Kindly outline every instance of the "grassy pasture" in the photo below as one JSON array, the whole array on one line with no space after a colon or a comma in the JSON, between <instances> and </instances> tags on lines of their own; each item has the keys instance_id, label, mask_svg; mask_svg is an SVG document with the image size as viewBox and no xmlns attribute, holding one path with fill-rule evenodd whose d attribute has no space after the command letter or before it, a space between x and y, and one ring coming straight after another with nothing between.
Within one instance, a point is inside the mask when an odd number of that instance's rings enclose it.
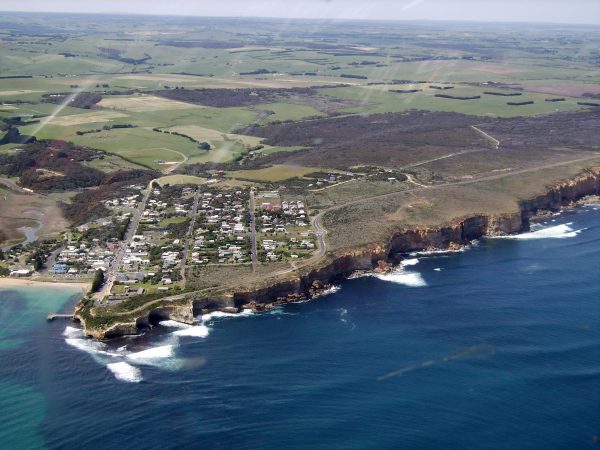
<instances>
[{"instance_id":1,"label":"grassy pasture","mask_svg":"<svg viewBox=\"0 0 600 450\"><path fill-rule=\"evenodd\" d=\"M178 175L170 175L159 178L157 181L161 186L168 185L166 184L173 185L189 184L192 185L201 185L206 183L206 179L199 177L188 175L176 174Z\"/></svg>"},{"instance_id":2,"label":"grassy pasture","mask_svg":"<svg viewBox=\"0 0 600 450\"><path fill-rule=\"evenodd\" d=\"M258 107L260 110L271 111L275 113L264 118L261 122L270 122L278 120L280 121L293 120L300 120L312 116L324 116L323 113L309 106L283 102L276 102L278 103L262 104Z\"/></svg>"},{"instance_id":3,"label":"grassy pasture","mask_svg":"<svg viewBox=\"0 0 600 450\"><path fill-rule=\"evenodd\" d=\"M163 98L150 95L137 95L135 96L114 96L106 97L97 105L104 108L129 112L145 112L161 110L168 110L187 109L202 108L202 105L196 105Z\"/></svg>"},{"instance_id":4,"label":"grassy pasture","mask_svg":"<svg viewBox=\"0 0 600 450\"><path fill-rule=\"evenodd\" d=\"M79 136L73 136L72 141L80 145L96 148L121 156L134 162L143 165L159 170L165 169L165 166L155 163L156 160L179 162L193 156L199 156L206 152L198 149L196 144L182 137L158 133L146 128L135 128L131 129L117 129Z\"/></svg>"},{"instance_id":5,"label":"grassy pasture","mask_svg":"<svg viewBox=\"0 0 600 450\"><path fill-rule=\"evenodd\" d=\"M302 177L310 173L322 171L327 169L315 167L298 166L288 165L274 165L266 168L250 170L242 170L230 173L231 177L235 178L267 182L276 182L297 177Z\"/></svg>"},{"instance_id":6,"label":"grassy pasture","mask_svg":"<svg viewBox=\"0 0 600 450\"><path fill-rule=\"evenodd\" d=\"M169 131L173 131L184 134L202 142L205 141L218 146L220 142L231 141L238 141L245 145L252 146L258 145L263 140L257 137L230 133L223 133L214 129L206 128L195 125L184 125L182 126L177 126L166 129Z\"/></svg>"},{"instance_id":7,"label":"grassy pasture","mask_svg":"<svg viewBox=\"0 0 600 450\"><path fill-rule=\"evenodd\" d=\"M360 101L361 107L346 108L346 112L353 113L366 112L370 113L399 112L414 109L434 111L451 112L483 116L511 117L544 114L582 109L577 103L578 99L569 97L563 102L554 103L545 101L546 98L552 98L552 95L524 92L522 96L516 97L507 97L487 95L483 91L494 91L498 89L457 85L452 89L445 91L430 89L428 84L412 84L397 86L382 85L327 89L320 92L326 95L330 95L345 99ZM481 95L480 99L463 100L435 97L439 93L455 96L472 96ZM523 106L513 106L507 105L507 101L524 101L533 100L535 104ZM408 93L400 93L388 92L394 89L422 89L422 92ZM519 92L507 90L505 92Z\"/></svg>"}]
</instances>

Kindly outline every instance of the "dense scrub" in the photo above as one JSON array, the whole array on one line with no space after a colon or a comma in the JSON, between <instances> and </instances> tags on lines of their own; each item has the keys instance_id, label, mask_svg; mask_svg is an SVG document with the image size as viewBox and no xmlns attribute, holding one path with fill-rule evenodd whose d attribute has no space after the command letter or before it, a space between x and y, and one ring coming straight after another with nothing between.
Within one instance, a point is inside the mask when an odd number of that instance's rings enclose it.
<instances>
[{"instance_id":1,"label":"dense scrub","mask_svg":"<svg viewBox=\"0 0 600 450\"><path fill-rule=\"evenodd\" d=\"M442 153L473 148L485 148L487 144L483 138L472 130L470 126L490 120L454 113L435 113L420 111L413 111L409 113L390 113L367 116L352 116L311 120L302 122L256 126L246 130L245 133L265 138L264 144L278 146L301 146L309 149L290 153L281 153L258 159L255 164L276 163L284 163L347 169L357 165L371 164L394 167L419 160L437 156Z\"/></svg>"},{"instance_id":2,"label":"dense scrub","mask_svg":"<svg viewBox=\"0 0 600 450\"><path fill-rule=\"evenodd\" d=\"M557 113L549 115L503 119L495 119L480 127L500 141L503 148L542 149L572 147L591 147L600 148L600 135L597 128L600 121L600 110L565 113Z\"/></svg>"},{"instance_id":3,"label":"dense scrub","mask_svg":"<svg viewBox=\"0 0 600 450\"><path fill-rule=\"evenodd\" d=\"M22 151L10 155L4 154L0 156L0 172L11 177L19 177L19 183L23 186L38 191L62 191L99 185L106 174L98 170L84 166L82 162L96 158L102 157L103 153L62 141L40 141L26 145Z\"/></svg>"},{"instance_id":4,"label":"dense scrub","mask_svg":"<svg viewBox=\"0 0 600 450\"><path fill-rule=\"evenodd\" d=\"M214 107L225 107L248 106L277 102L283 98L287 98L293 95L309 96L317 94L314 88L292 88L270 89L171 89L155 91L153 94L174 100Z\"/></svg>"},{"instance_id":5,"label":"dense scrub","mask_svg":"<svg viewBox=\"0 0 600 450\"><path fill-rule=\"evenodd\" d=\"M68 106L85 109L90 109L102 100L102 96L96 93L90 92L81 92L76 94L67 93L55 94L48 94L44 95L44 102L58 104L68 104Z\"/></svg>"},{"instance_id":6,"label":"dense scrub","mask_svg":"<svg viewBox=\"0 0 600 450\"><path fill-rule=\"evenodd\" d=\"M104 206L103 201L119 195L128 195L132 193L127 187L132 184L145 185L152 179L160 174L149 170L132 170L128 171L120 171L110 174L106 174L101 183L97 188L83 191L75 195L70 203L65 203L61 205L65 216L71 223L77 225L103 217L110 216L110 211ZM107 230L112 235L119 232L113 230Z\"/></svg>"}]
</instances>

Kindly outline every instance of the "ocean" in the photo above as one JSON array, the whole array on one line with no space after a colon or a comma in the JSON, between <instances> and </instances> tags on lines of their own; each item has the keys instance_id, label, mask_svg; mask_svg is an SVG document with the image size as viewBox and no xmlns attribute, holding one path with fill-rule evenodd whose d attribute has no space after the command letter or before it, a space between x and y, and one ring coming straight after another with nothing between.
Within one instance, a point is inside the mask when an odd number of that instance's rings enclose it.
<instances>
[{"instance_id":1,"label":"ocean","mask_svg":"<svg viewBox=\"0 0 600 450\"><path fill-rule=\"evenodd\" d=\"M85 339L75 324L63 321L45 322L46 313L70 309L76 300L70 292L49 292L38 289L0 290L0 447L10 449L41 448L107 449L128 446L150 449L211 448L336 448L583 449L595 447L600 425L600 207L590 206L552 217L531 232L513 238L483 239L461 253L413 254L392 274L349 279L327 295L265 313L237 315L214 313L204 317L201 325L191 327L168 321L141 336L124 338L107 344Z\"/></svg>"}]
</instances>

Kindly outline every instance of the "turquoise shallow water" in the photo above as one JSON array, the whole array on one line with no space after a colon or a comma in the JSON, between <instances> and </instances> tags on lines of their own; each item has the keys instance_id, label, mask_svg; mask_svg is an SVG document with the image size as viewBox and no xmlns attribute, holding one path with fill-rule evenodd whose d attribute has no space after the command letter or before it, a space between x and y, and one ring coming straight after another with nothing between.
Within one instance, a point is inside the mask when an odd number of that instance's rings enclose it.
<instances>
[{"instance_id":1,"label":"turquoise shallow water","mask_svg":"<svg viewBox=\"0 0 600 450\"><path fill-rule=\"evenodd\" d=\"M79 296L76 289L49 289L42 286L13 289L0 289L0 358L2 368L0 378L0 409L2 416L0 423L0 447L10 449L39 448L44 447L44 440L40 428L47 412L47 404L40 386L49 362L45 357L42 344L49 338L46 333L45 320L48 314L59 311L67 304L74 302Z\"/></svg>"},{"instance_id":2,"label":"turquoise shallow water","mask_svg":"<svg viewBox=\"0 0 600 450\"><path fill-rule=\"evenodd\" d=\"M600 434L600 213L592 207L559 216L539 230L517 239L485 240L466 252L448 255L413 256L393 275L348 280L336 293L268 313L235 317L205 317L203 325L189 328L168 322L139 337L122 339L107 345L85 340L77 329L64 322L46 323L36 294L12 293L8 302L1 291L0 407L6 420L0 421L0 442L16 443L6 448L112 448L126 445L144 448L512 448L594 448L594 437ZM69 295L63 295L50 310L69 303Z\"/></svg>"}]
</instances>

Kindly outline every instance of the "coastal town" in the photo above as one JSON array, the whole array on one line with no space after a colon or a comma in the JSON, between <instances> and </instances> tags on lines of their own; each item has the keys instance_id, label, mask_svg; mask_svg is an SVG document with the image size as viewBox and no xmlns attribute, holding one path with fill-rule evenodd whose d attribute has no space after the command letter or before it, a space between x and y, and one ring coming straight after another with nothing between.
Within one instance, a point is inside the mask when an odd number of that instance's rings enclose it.
<instances>
[{"instance_id":1,"label":"coastal town","mask_svg":"<svg viewBox=\"0 0 600 450\"><path fill-rule=\"evenodd\" d=\"M162 185L154 180L146 186L133 184L125 187L102 203L112 215L83 224L63 233L57 239L39 241L25 245L16 245L3 252L2 268L4 276L42 281L89 282L99 279L95 297L100 303L113 304L145 293L168 294L185 290L186 270L192 267L266 264L279 261L295 261L312 256L317 247L317 241L304 200L294 198L283 200L277 190L263 191L207 183L203 185Z\"/></svg>"}]
</instances>

